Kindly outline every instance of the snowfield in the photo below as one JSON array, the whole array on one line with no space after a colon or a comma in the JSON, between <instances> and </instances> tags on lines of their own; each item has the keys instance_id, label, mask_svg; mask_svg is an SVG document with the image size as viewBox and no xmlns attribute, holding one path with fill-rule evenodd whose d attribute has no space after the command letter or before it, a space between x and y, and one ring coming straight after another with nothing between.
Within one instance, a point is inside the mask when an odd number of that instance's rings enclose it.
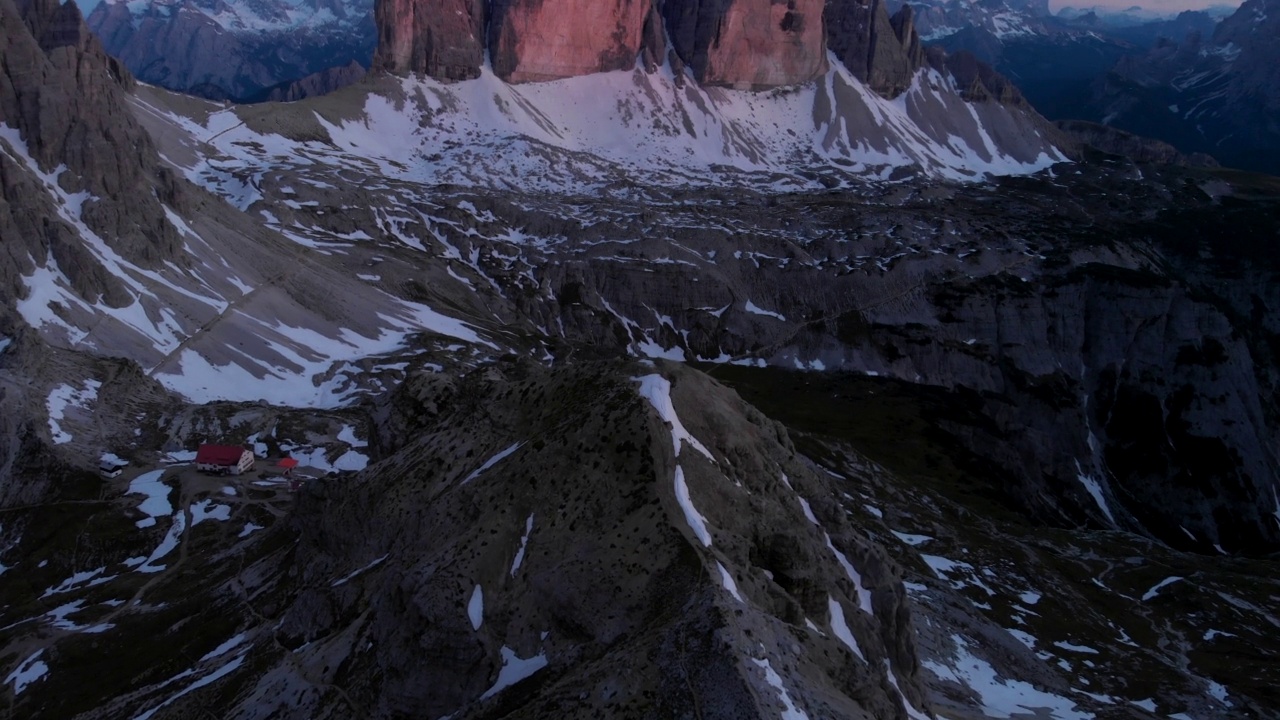
<instances>
[{"instance_id":1,"label":"snowfield","mask_svg":"<svg viewBox=\"0 0 1280 720\"><path fill-rule=\"evenodd\" d=\"M563 194L615 191L620 179L652 186L748 185L780 189L821 188L810 172L822 169L849 179L885 180L905 167L944 180L982 180L988 176L1036 172L1066 158L1019 111L993 103L966 103L952 80L932 70L920 70L906 94L887 101L865 87L832 58L832 70L812 84L761 92L703 88L690 80L679 86L669 65L650 75L641 69L596 74L551 82L508 85L485 67L475 80L445 84L428 78L403 78L368 93L358 119L327 118L320 103L314 117L329 141L296 140L241 124L234 108L211 114L201 125L177 116L173 120L216 144L218 158L182 168L188 176L246 210L258 197L242 178L258 175L281 163L364 166L382 177L424 184L440 183Z\"/></svg>"}]
</instances>

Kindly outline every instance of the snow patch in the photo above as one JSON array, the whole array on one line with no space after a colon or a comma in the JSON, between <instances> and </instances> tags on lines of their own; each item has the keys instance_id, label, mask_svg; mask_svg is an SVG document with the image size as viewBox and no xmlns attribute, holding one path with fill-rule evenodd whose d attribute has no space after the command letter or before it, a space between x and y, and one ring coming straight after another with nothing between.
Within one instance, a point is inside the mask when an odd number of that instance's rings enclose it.
<instances>
[{"instance_id":1,"label":"snow patch","mask_svg":"<svg viewBox=\"0 0 1280 720\"><path fill-rule=\"evenodd\" d=\"M519 547L514 557L510 571L511 577L514 577L521 566L525 556L528 541L532 532L534 520L534 514L531 513L526 520L525 531L521 538Z\"/></svg>"},{"instance_id":2,"label":"snow patch","mask_svg":"<svg viewBox=\"0 0 1280 720\"><path fill-rule=\"evenodd\" d=\"M717 562L717 566L719 571L722 586L739 602L746 604L739 592L735 582L728 570L721 563Z\"/></svg>"},{"instance_id":3,"label":"snow patch","mask_svg":"<svg viewBox=\"0 0 1280 720\"><path fill-rule=\"evenodd\" d=\"M776 312L765 310L757 306L752 301L748 300L745 303L745 310L749 313L762 316L771 317L781 321L787 320L784 316Z\"/></svg>"},{"instance_id":4,"label":"snow patch","mask_svg":"<svg viewBox=\"0 0 1280 720\"><path fill-rule=\"evenodd\" d=\"M954 682L973 691L980 698L983 713L989 717L1006 719L1036 715L1042 709L1057 720L1092 720L1093 715L1080 710L1072 700L1039 690L1029 683L1011 678L1002 679L990 664L970 652L967 644L962 636L953 636L957 650L954 658L948 665L933 659L923 660L921 664L940 679Z\"/></svg>"},{"instance_id":5,"label":"snow patch","mask_svg":"<svg viewBox=\"0 0 1280 720\"><path fill-rule=\"evenodd\" d=\"M62 429L61 424L65 419L65 413L68 408L86 409L90 403L96 400L98 390L101 386L101 382L91 379L85 381L83 388L78 389L68 384L63 384L56 387L51 391L47 399L48 423L53 442L57 444L63 444L71 442L73 437Z\"/></svg>"},{"instance_id":6,"label":"snow patch","mask_svg":"<svg viewBox=\"0 0 1280 720\"><path fill-rule=\"evenodd\" d=\"M685 479L683 470L681 466L676 466L674 483L675 495L687 522L697 538L701 541L703 545L709 547L712 543L712 538L707 528L705 518L698 512L691 499Z\"/></svg>"},{"instance_id":7,"label":"snow patch","mask_svg":"<svg viewBox=\"0 0 1280 720\"><path fill-rule=\"evenodd\" d=\"M158 469L140 475L132 480L126 494L142 494L147 497L137 508L149 517L136 521L135 525L140 528L155 526L157 518L171 515L174 510L168 499L171 488L161 481L166 469Z\"/></svg>"},{"instance_id":8,"label":"snow patch","mask_svg":"<svg viewBox=\"0 0 1280 720\"><path fill-rule=\"evenodd\" d=\"M21 663L6 678L5 683L12 683L15 696L24 691L29 685L43 677L48 673L48 665L39 659L44 650L40 649L28 657Z\"/></svg>"},{"instance_id":9,"label":"snow patch","mask_svg":"<svg viewBox=\"0 0 1280 720\"><path fill-rule=\"evenodd\" d=\"M191 505L190 510L192 518L191 524L193 527L205 520L212 520L225 521L230 519L231 507L227 505L216 505L212 504L212 500L206 499Z\"/></svg>"},{"instance_id":10,"label":"snow patch","mask_svg":"<svg viewBox=\"0 0 1280 720\"><path fill-rule=\"evenodd\" d=\"M910 546L917 546L934 539L929 536L905 533L891 530L891 533L904 543Z\"/></svg>"},{"instance_id":11,"label":"snow patch","mask_svg":"<svg viewBox=\"0 0 1280 720\"><path fill-rule=\"evenodd\" d=\"M685 429L676 412L670 395L671 385L667 379L657 374L653 374L631 379L640 383L639 393L649 401L664 421L671 425L675 456L679 456L683 442L686 442L714 463L715 461L709 450Z\"/></svg>"},{"instance_id":12,"label":"snow patch","mask_svg":"<svg viewBox=\"0 0 1280 720\"><path fill-rule=\"evenodd\" d=\"M481 695L480 699L485 700L526 679L548 665L546 654L539 654L527 659L522 659L511 649L505 645L501 648L502 664L497 680L491 688Z\"/></svg>"},{"instance_id":13,"label":"snow patch","mask_svg":"<svg viewBox=\"0 0 1280 720\"><path fill-rule=\"evenodd\" d=\"M186 516L184 512L180 511L173 514L171 527L159 546L155 549L142 565L138 566L137 571L148 574L160 572L166 569L166 565L155 565L154 563L167 555L178 546L186 525Z\"/></svg>"},{"instance_id":14,"label":"snow patch","mask_svg":"<svg viewBox=\"0 0 1280 720\"><path fill-rule=\"evenodd\" d=\"M831 618L831 628L836 637L842 642L860 659L866 662L865 657L847 624L841 603L829 594L829 611Z\"/></svg>"},{"instance_id":15,"label":"snow patch","mask_svg":"<svg viewBox=\"0 0 1280 720\"><path fill-rule=\"evenodd\" d=\"M1183 578L1179 576L1172 576L1163 580L1148 590L1142 597L1142 601L1145 602L1152 600L1158 595L1161 589L1175 582L1182 580Z\"/></svg>"},{"instance_id":16,"label":"snow patch","mask_svg":"<svg viewBox=\"0 0 1280 720\"><path fill-rule=\"evenodd\" d=\"M99 585L114 579L115 576L98 577L106 570L106 566L75 573L57 586L47 589L41 597L42 598L79 589Z\"/></svg>"},{"instance_id":17,"label":"snow patch","mask_svg":"<svg viewBox=\"0 0 1280 720\"><path fill-rule=\"evenodd\" d=\"M469 619L474 630L478 631L482 625L483 621L483 591L481 585L476 584L469 600L467 609Z\"/></svg>"},{"instance_id":18,"label":"snow patch","mask_svg":"<svg viewBox=\"0 0 1280 720\"><path fill-rule=\"evenodd\" d=\"M754 659L750 661L764 671L766 682L778 692L778 697L783 706L783 710L780 716L780 720L808 720L808 715L796 707L777 672L773 670L768 659Z\"/></svg>"},{"instance_id":19,"label":"snow patch","mask_svg":"<svg viewBox=\"0 0 1280 720\"><path fill-rule=\"evenodd\" d=\"M461 484L465 485L480 475L520 449L526 443L522 442L517 442L496 454L483 463L482 465L471 473L463 480Z\"/></svg>"}]
</instances>

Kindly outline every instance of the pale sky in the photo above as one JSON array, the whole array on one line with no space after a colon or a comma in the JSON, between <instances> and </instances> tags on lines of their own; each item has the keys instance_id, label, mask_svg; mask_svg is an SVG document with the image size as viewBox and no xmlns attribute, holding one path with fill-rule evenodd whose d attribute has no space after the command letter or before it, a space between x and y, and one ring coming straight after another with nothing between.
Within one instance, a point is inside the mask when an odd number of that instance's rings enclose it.
<instances>
[{"instance_id":1,"label":"pale sky","mask_svg":"<svg viewBox=\"0 0 1280 720\"><path fill-rule=\"evenodd\" d=\"M1217 5L1221 6L1238 7L1242 0L1083 0L1050 0L1051 12L1056 13L1064 7L1086 8L1095 7L1121 10L1136 5L1148 10L1163 13L1176 13L1185 10L1198 10Z\"/></svg>"},{"instance_id":2,"label":"pale sky","mask_svg":"<svg viewBox=\"0 0 1280 720\"><path fill-rule=\"evenodd\" d=\"M1144 8L1162 13L1176 13L1186 9L1197 10L1216 5L1238 7L1243 0L1072 0L1050 0L1051 12L1056 13L1064 7L1088 8L1093 7L1110 8L1118 10L1138 5ZM101 0L76 0L83 14L87 16ZM236 0L231 0L233 5Z\"/></svg>"}]
</instances>

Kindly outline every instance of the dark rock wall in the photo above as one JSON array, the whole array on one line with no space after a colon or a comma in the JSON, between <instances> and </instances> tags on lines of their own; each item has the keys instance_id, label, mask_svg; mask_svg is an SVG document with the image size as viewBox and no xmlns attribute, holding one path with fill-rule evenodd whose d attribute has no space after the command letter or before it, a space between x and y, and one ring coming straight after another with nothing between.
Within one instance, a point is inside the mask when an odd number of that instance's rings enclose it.
<instances>
[{"instance_id":1,"label":"dark rock wall","mask_svg":"<svg viewBox=\"0 0 1280 720\"><path fill-rule=\"evenodd\" d=\"M461 80L477 77L484 58L485 46L486 4L484 0L380 0L374 4L378 44L372 68L396 73L422 73L444 80Z\"/></svg>"},{"instance_id":2,"label":"dark rock wall","mask_svg":"<svg viewBox=\"0 0 1280 720\"><path fill-rule=\"evenodd\" d=\"M182 244L174 228L164 220L163 202L178 209L187 201L173 172L161 166L152 141L130 114L123 112L125 91L135 81L119 62L107 56L84 24L75 3L59 4L53 0L32 0L21 10L9 0L0 3L4 24L0 42L0 122L16 130L38 171L52 175L62 165L66 170L56 176L59 193L87 193L91 197L81 205L78 219L124 257L143 266L153 266L174 257ZM71 226L63 222L48 190L9 153L0 153L0 227L4 240L0 263L3 267L0 294L10 299L26 295L20 278L53 261L82 296L116 305L127 303L118 278L113 277L83 248Z\"/></svg>"},{"instance_id":3,"label":"dark rock wall","mask_svg":"<svg viewBox=\"0 0 1280 720\"><path fill-rule=\"evenodd\" d=\"M824 14L827 28L827 42L832 51L854 76L866 83L876 92L887 97L895 97L908 87L915 72L923 63L923 56L911 19L911 11L906 6L891 20L882 0L831 0L826 3Z\"/></svg>"}]
</instances>

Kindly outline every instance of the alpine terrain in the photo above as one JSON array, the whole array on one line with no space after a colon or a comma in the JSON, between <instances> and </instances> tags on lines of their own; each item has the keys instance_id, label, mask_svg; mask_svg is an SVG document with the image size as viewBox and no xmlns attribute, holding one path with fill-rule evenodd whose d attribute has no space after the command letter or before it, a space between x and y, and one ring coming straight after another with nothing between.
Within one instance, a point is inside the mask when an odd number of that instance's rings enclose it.
<instances>
[{"instance_id":1,"label":"alpine terrain","mask_svg":"<svg viewBox=\"0 0 1280 720\"><path fill-rule=\"evenodd\" d=\"M849 0L377 0L367 77L338 54L282 75L294 39L356 15L333 6L101 4L121 33L189 33L193 55L162 53L168 86L239 98L283 80L268 103L234 105L139 82L136 60L109 55L72 2L0 0L0 701L11 718L657 718L1170 720L1280 717L1280 208L1280 180L1097 148L1115 140L1060 129L1035 111L1011 80L969 55L922 46L916 12ZM224 46L253 38L273 53L260 63Z\"/></svg>"},{"instance_id":2,"label":"alpine terrain","mask_svg":"<svg viewBox=\"0 0 1280 720\"><path fill-rule=\"evenodd\" d=\"M1227 165L1274 174L1280 173L1280 59L1280 49L1274 41L1280 32L1280 4L1274 0L1246 0L1235 13L1218 24L1211 34L1194 35L1179 42L1162 42L1143 55L1126 58L1094 86L1093 105L1103 121L1129 131L1159 137L1187 152L1207 152Z\"/></svg>"},{"instance_id":3,"label":"alpine terrain","mask_svg":"<svg viewBox=\"0 0 1280 720\"><path fill-rule=\"evenodd\" d=\"M1052 15L1048 3L1017 0L982 2L928 0L901 7L914 7L914 22L925 43L935 43L952 53L970 52L1015 82L1035 109L1055 121L1078 140L1122 154L1200 165L1217 163L1271 174L1280 173L1280 137L1277 133L1276 35L1280 9L1273 0L1248 0L1237 9L1217 7L1166 15L1136 6L1124 10L1064 8Z\"/></svg>"},{"instance_id":4,"label":"alpine terrain","mask_svg":"<svg viewBox=\"0 0 1280 720\"><path fill-rule=\"evenodd\" d=\"M141 81L216 100L296 99L299 95L320 94L357 80L368 66L376 41L370 0L112 0L100 0L86 20L109 54L120 59ZM289 84L301 82L303 90L292 88L293 97L287 97ZM361 72L340 71L353 63L361 67Z\"/></svg>"}]
</instances>

